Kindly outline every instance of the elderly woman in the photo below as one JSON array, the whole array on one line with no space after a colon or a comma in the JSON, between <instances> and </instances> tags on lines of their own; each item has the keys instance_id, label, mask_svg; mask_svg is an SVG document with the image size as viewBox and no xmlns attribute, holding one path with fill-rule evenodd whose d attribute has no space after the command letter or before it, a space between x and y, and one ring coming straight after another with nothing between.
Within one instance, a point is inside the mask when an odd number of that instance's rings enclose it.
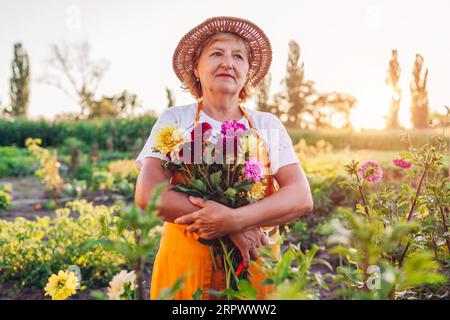
<instances>
[{"instance_id":1,"label":"elderly woman","mask_svg":"<svg viewBox=\"0 0 450 320\"><path fill-rule=\"evenodd\" d=\"M205 21L187 33L180 41L174 53L173 60L174 71L183 84L198 101L194 104L172 107L165 111L155 124L147 141L136 161L141 170L136 185L135 201L141 208L145 208L155 187L162 182L172 180L173 173L160 167L165 156L152 150L157 132L163 125L176 124L184 130L192 129L195 123L208 122L214 130L219 130L223 121L234 120L256 130L275 132L276 140L266 136L270 162L269 196L257 202L236 209L228 207L214 201L204 201L176 191L169 187L162 193L159 213L164 222L160 245L153 268L151 287L151 299L157 299L162 288L171 287L177 279L187 274L183 289L175 294L174 299L191 299L199 287L203 292L202 299L214 299L214 296L206 293L208 289L224 290L224 269L214 270L209 248L197 241L198 236L210 240L227 234L241 253L245 266L250 272L249 282L257 289L259 299L264 299L274 288L263 284L264 277L258 262L257 247L271 245L274 253L279 256L279 244L275 241L279 235L277 226L291 221L312 210L313 204L309 185L292 147L292 142L280 120L272 114L244 108L241 103L249 98L251 90L265 76L270 66L272 53L269 40L261 29L250 21L232 17L214 17ZM249 261L257 260L256 264Z\"/></svg>"}]
</instances>

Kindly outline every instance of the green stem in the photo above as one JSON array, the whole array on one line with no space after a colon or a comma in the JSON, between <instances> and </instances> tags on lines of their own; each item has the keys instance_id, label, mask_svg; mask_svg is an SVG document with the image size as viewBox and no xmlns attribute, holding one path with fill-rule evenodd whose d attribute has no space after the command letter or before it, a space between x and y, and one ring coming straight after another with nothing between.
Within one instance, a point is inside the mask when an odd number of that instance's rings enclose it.
<instances>
[{"instance_id":1,"label":"green stem","mask_svg":"<svg viewBox=\"0 0 450 320\"><path fill-rule=\"evenodd\" d=\"M216 255L215 257L213 246L209 246L209 249L213 264L214 270L217 271L218 269L216 258Z\"/></svg>"},{"instance_id":2,"label":"green stem","mask_svg":"<svg viewBox=\"0 0 450 320\"><path fill-rule=\"evenodd\" d=\"M360 193L363 203L365 212L369 220L370 220L370 216L366 200L364 194L361 184L358 174L355 174L356 176L358 187L358 189Z\"/></svg>"},{"instance_id":3,"label":"green stem","mask_svg":"<svg viewBox=\"0 0 450 320\"><path fill-rule=\"evenodd\" d=\"M229 266L235 281L236 281L236 285L239 281L238 277L237 277L233 266L231 261L227 250L225 245L221 239L219 241L221 245L226 258L226 262L227 262Z\"/></svg>"},{"instance_id":4,"label":"green stem","mask_svg":"<svg viewBox=\"0 0 450 320\"><path fill-rule=\"evenodd\" d=\"M408 220L409 222L412 217L413 211L415 207L419 194L420 193L424 178L428 170L428 163L425 167L420 179L418 187L416 191L416 193L411 206L407 217L407 222Z\"/></svg>"}]
</instances>

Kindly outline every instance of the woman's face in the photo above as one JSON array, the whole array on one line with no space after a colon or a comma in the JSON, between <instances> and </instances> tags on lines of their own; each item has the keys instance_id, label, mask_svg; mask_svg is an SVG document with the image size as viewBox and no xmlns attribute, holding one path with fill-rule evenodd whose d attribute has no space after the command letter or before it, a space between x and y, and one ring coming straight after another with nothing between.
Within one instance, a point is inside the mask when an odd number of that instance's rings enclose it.
<instances>
[{"instance_id":1,"label":"woman's face","mask_svg":"<svg viewBox=\"0 0 450 320\"><path fill-rule=\"evenodd\" d=\"M238 94L244 86L249 68L248 53L243 40L231 35L223 35L220 39L214 41L204 48L199 60L198 65L194 71L195 75L199 78L204 96L206 92L212 93L231 94Z\"/></svg>"}]
</instances>

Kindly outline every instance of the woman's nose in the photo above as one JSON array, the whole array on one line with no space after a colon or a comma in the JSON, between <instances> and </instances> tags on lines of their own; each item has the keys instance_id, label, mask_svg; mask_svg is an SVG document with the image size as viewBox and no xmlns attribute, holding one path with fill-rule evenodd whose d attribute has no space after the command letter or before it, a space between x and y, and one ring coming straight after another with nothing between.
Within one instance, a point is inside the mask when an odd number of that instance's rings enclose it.
<instances>
[{"instance_id":1,"label":"woman's nose","mask_svg":"<svg viewBox=\"0 0 450 320\"><path fill-rule=\"evenodd\" d=\"M226 58L226 56L221 64L221 68L222 67L225 69L232 69L233 67L232 59L230 58Z\"/></svg>"}]
</instances>

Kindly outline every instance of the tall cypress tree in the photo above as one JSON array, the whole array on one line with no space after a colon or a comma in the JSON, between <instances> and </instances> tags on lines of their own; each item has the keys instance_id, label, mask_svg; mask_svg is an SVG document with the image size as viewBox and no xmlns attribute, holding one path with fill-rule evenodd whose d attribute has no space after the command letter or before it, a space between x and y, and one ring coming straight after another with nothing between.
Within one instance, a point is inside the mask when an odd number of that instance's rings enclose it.
<instances>
[{"instance_id":1,"label":"tall cypress tree","mask_svg":"<svg viewBox=\"0 0 450 320\"><path fill-rule=\"evenodd\" d=\"M268 72L261 82L257 85L255 89L256 105L256 109L260 111L267 112L271 112L271 107L269 103L270 92L271 78L271 74L269 73Z\"/></svg>"},{"instance_id":2,"label":"tall cypress tree","mask_svg":"<svg viewBox=\"0 0 450 320\"><path fill-rule=\"evenodd\" d=\"M387 74L386 84L392 87L392 97L389 110L389 113L386 118L386 128L393 129L400 128L401 126L399 122L399 113L401 98L401 89L398 84L400 78L401 70L398 60L398 55L397 50L393 49L392 52L392 56L389 62L389 66Z\"/></svg>"},{"instance_id":3,"label":"tall cypress tree","mask_svg":"<svg viewBox=\"0 0 450 320\"><path fill-rule=\"evenodd\" d=\"M315 96L314 82L305 80L304 69L304 62L299 67L300 51L300 45L295 41L291 40L289 43L289 50L287 66L287 74L285 78L282 82L284 86L284 96L288 107L286 116L287 118L285 124L291 128L299 128L303 127L302 114L307 111L307 99L311 96Z\"/></svg>"},{"instance_id":4,"label":"tall cypress tree","mask_svg":"<svg viewBox=\"0 0 450 320\"><path fill-rule=\"evenodd\" d=\"M167 107L169 108L175 105L175 97L173 91L167 87L165 87L166 94L167 100Z\"/></svg>"},{"instance_id":5,"label":"tall cypress tree","mask_svg":"<svg viewBox=\"0 0 450 320\"><path fill-rule=\"evenodd\" d=\"M29 84L30 78L30 71L28 55L20 43L16 43L14 46L14 58L12 64L12 76L10 80L10 97L11 103L7 111L10 114L14 117L26 118L28 113L29 98L30 90Z\"/></svg>"},{"instance_id":6,"label":"tall cypress tree","mask_svg":"<svg viewBox=\"0 0 450 320\"><path fill-rule=\"evenodd\" d=\"M428 124L428 93L426 88L428 73L428 69L425 70L423 77L422 76L422 71L424 60L420 54L416 54L415 62L413 69L413 79L410 84L411 98L411 120L414 128L427 128Z\"/></svg>"}]
</instances>

